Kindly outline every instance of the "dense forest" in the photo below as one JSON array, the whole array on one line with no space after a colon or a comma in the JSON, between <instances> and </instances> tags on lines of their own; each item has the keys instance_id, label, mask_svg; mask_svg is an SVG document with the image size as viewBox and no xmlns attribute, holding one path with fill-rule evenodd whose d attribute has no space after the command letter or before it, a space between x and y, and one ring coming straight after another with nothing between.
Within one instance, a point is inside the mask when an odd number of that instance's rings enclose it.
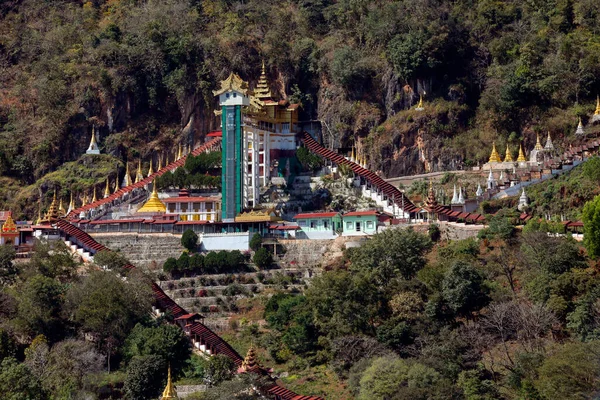
<instances>
[{"instance_id":1,"label":"dense forest","mask_svg":"<svg viewBox=\"0 0 600 400\"><path fill-rule=\"evenodd\" d=\"M319 0L273 1L190 0L144 1L126 0L62 1L11 0L0 3L0 175L2 179L2 201L12 204L34 203L46 189L58 185L52 180L42 181L40 190L18 191L67 162L77 160L89 143L92 126L96 126L102 150L125 161L174 149L178 143L188 144L199 140L216 125L212 113L215 103L211 90L233 70L254 85L264 60L274 93L302 105L302 120L324 120L333 146L347 149L355 143L368 156L370 167L389 176L432 169L460 168L484 161L494 138L501 148L507 142L516 147L522 139L530 148L537 132L550 130L557 143L569 143L579 115L587 122L600 88L598 23L600 6L591 1L461 1ZM420 113L411 109L423 94L426 110ZM419 160L418 144L424 151L426 163Z\"/></svg>"}]
</instances>

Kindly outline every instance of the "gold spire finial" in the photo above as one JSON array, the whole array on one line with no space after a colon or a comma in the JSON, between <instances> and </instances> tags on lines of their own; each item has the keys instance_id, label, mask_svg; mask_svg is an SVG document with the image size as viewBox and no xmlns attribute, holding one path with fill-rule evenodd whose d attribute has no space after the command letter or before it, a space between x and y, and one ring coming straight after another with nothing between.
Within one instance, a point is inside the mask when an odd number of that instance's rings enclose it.
<instances>
[{"instance_id":1,"label":"gold spire finial","mask_svg":"<svg viewBox=\"0 0 600 400\"><path fill-rule=\"evenodd\" d=\"M495 146L495 142L493 142L493 146L491 154L488 162L491 163L498 163L502 162L498 152L497 151Z\"/></svg>"},{"instance_id":2,"label":"gold spire finial","mask_svg":"<svg viewBox=\"0 0 600 400\"><path fill-rule=\"evenodd\" d=\"M168 371L168 375L167 384L163 392L161 399L162 400L178 399L178 397L175 386L173 384L171 374L171 367L169 363Z\"/></svg>"},{"instance_id":3,"label":"gold spire finial","mask_svg":"<svg viewBox=\"0 0 600 400\"><path fill-rule=\"evenodd\" d=\"M355 148L353 145L351 153L351 161L354 162L355 162L356 158L355 157Z\"/></svg>"},{"instance_id":4,"label":"gold spire finial","mask_svg":"<svg viewBox=\"0 0 600 400\"><path fill-rule=\"evenodd\" d=\"M94 186L93 189L93 195L91 203L95 203L97 201L96 190L96 186Z\"/></svg>"},{"instance_id":5,"label":"gold spire finial","mask_svg":"<svg viewBox=\"0 0 600 400\"><path fill-rule=\"evenodd\" d=\"M151 177L153 174L154 173L153 168L153 162L152 157L150 160L148 173L147 177Z\"/></svg>"},{"instance_id":6,"label":"gold spire finial","mask_svg":"<svg viewBox=\"0 0 600 400\"><path fill-rule=\"evenodd\" d=\"M508 143L507 144L505 156L504 162L512 162L514 161L511 154Z\"/></svg>"},{"instance_id":7,"label":"gold spire finial","mask_svg":"<svg viewBox=\"0 0 600 400\"><path fill-rule=\"evenodd\" d=\"M106 198L110 196L110 189L109 178L107 177L106 181L106 185L103 198Z\"/></svg>"},{"instance_id":8,"label":"gold spire finial","mask_svg":"<svg viewBox=\"0 0 600 400\"><path fill-rule=\"evenodd\" d=\"M534 148L534 150L541 151L543 151L543 147L542 147L539 135L539 134L540 133L536 134L537 139L536 140L536 144Z\"/></svg>"},{"instance_id":9,"label":"gold spire finial","mask_svg":"<svg viewBox=\"0 0 600 400\"><path fill-rule=\"evenodd\" d=\"M177 156L176 160L178 160L182 158L182 146L183 145L179 144Z\"/></svg>"},{"instance_id":10,"label":"gold spire finial","mask_svg":"<svg viewBox=\"0 0 600 400\"><path fill-rule=\"evenodd\" d=\"M39 225L40 224L42 219L41 212L41 202L38 208L38 217L36 223L37 224Z\"/></svg>"},{"instance_id":11,"label":"gold spire finial","mask_svg":"<svg viewBox=\"0 0 600 400\"><path fill-rule=\"evenodd\" d=\"M524 153L522 144L520 144L518 158L517 157L517 162L525 162L527 161Z\"/></svg>"},{"instance_id":12,"label":"gold spire finial","mask_svg":"<svg viewBox=\"0 0 600 400\"><path fill-rule=\"evenodd\" d=\"M157 171L160 171L162 168L162 155L159 154L158 161L158 166Z\"/></svg>"},{"instance_id":13,"label":"gold spire finial","mask_svg":"<svg viewBox=\"0 0 600 400\"><path fill-rule=\"evenodd\" d=\"M597 100L596 109L594 113L594 115L600 115L600 96L597 96ZM580 119L581 121L581 118Z\"/></svg>"},{"instance_id":14,"label":"gold spire finial","mask_svg":"<svg viewBox=\"0 0 600 400\"><path fill-rule=\"evenodd\" d=\"M418 103L416 107L414 108L417 110L423 110L423 94L419 94L420 98Z\"/></svg>"},{"instance_id":15,"label":"gold spire finial","mask_svg":"<svg viewBox=\"0 0 600 400\"><path fill-rule=\"evenodd\" d=\"M119 176L118 171L117 169L117 173L115 181L115 186L114 193L117 193L120 189L119 180Z\"/></svg>"},{"instance_id":16,"label":"gold spire finial","mask_svg":"<svg viewBox=\"0 0 600 400\"><path fill-rule=\"evenodd\" d=\"M138 183L144 179L142 171L141 159L139 159L138 162L138 168L136 172L135 184L136 183Z\"/></svg>"},{"instance_id":17,"label":"gold spire finial","mask_svg":"<svg viewBox=\"0 0 600 400\"><path fill-rule=\"evenodd\" d=\"M130 163L126 162L126 170L123 185L125 187L132 185L131 177L130 175L129 168L129 164Z\"/></svg>"},{"instance_id":18,"label":"gold spire finial","mask_svg":"<svg viewBox=\"0 0 600 400\"><path fill-rule=\"evenodd\" d=\"M65 210L63 204L63 200L61 196L59 203L59 207L58 209L60 217L65 215Z\"/></svg>"}]
</instances>

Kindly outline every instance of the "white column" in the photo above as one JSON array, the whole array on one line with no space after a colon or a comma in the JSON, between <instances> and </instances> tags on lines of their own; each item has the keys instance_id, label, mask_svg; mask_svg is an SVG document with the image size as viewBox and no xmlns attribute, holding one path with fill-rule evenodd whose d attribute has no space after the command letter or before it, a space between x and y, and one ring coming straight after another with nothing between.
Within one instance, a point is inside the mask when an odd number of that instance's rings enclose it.
<instances>
[{"instance_id":1,"label":"white column","mask_svg":"<svg viewBox=\"0 0 600 400\"><path fill-rule=\"evenodd\" d=\"M258 203L258 188L259 184L258 179L258 173L259 167L258 162L258 158L259 150L258 152L259 142L259 133L255 130L252 137L252 150L251 175L252 185L251 189L253 201L253 206L256 206Z\"/></svg>"},{"instance_id":2,"label":"white column","mask_svg":"<svg viewBox=\"0 0 600 400\"><path fill-rule=\"evenodd\" d=\"M269 131L265 131L264 139L264 143L263 147L264 151L263 164L264 164L263 169L263 185L266 186L269 178L270 153L270 135Z\"/></svg>"}]
</instances>

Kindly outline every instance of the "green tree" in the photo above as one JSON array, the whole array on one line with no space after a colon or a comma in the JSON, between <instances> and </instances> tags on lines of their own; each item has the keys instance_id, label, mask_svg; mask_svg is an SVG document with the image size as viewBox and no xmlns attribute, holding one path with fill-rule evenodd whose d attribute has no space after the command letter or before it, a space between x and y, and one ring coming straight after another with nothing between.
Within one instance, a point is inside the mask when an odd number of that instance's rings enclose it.
<instances>
[{"instance_id":1,"label":"green tree","mask_svg":"<svg viewBox=\"0 0 600 400\"><path fill-rule=\"evenodd\" d=\"M429 398L435 387L442 380L438 372L430 368L418 363L412 363L394 356L385 356L374 359L372 363L364 372L360 380L360 390L358 399L363 400L371 399L396 398L425 399Z\"/></svg>"},{"instance_id":2,"label":"green tree","mask_svg":"<svg viewBox=\"0 0 600 400\"><path fill-rule=\"evenodd\" d=\"M236 367L234 362L228 357L224 355L219 354L210 358L206 366L205 371L205 382L210 386L214 386L219 385L222 381L230 380L233 376Z\"/></svg>"},{"instance_id":3,"label":"green tree","mask_svg":"<svg viewBox=\"0 0 600 400\"><path fill-rule=\"evenodd\" d=\"M585 204L582 213L582 218L584 225L584 243L588 251L589 256L593 258L600 256L600 196L597 196L593 199Z\"/></svg>"},{"instance_id":4,"label":"green tree","mask_svg":"<svg viewBox=\"0 0 600 400\"><path fill-rule=\"evenodd\" d=\"M574 342L565 344L555 349L544 361L538 371L539 378L534 384L541 394L548 399L563 399L568 400L573 399L591 398L600 388L600 342L595 341L588 343L582 343Z\"/></svg>"},{"instance_id":5,"label":"green tree","mask_svg":"<svg viewBox=\"0 0 600 400\"><path fill-rule=\"evenodd\" d=\"M273 259L271 253L265 248L261 248L257 251L256 251L253 257L253 261L255 265L259 267L260 269L264 269L269 267L273 264Z\"/></svg>"},{"instance_id":6,"label":"green tree","mask_svg":"<svg viewBox=\"0 0 600 400\"><path fill-rule=\"evenodd\" d=\"M26 333L32 336L43 334L47 337L55 340L65 333L62 328L61 311L64 300L64 286L54 279L40 275L35 275L21 285L15 295L18 306L18 317L19 324L25 327Z\"/></svg>"},{"instance_id":7,"label":"green tree","mask_svg":"<svg viewBox=\"0 0 600 400\"><path fill-rule=\"evenodd\" d=\"M259 233L255 233L252 237L249 243L249 247L254 251L256 251L261 247L262 241L262 237Z\"/></svg>"},{"instance_id":8,"label":"green tree","mask_svg":"<svg viewBox=\"0 0 600 400\"><path fill-rule=\"evenodd\" d=\"M349 271L328 271L313 279L312 283L305 293L309 308L313 310L314 322L318 329L331 338L356 334L360 333L374 335L376 323L386 316L384 306L385 300L369 273L360 273L354 274Z\"/></svg>"},{"instance_id":9,"label":"green tree","mask_svg":"<svg viewBox=\"0 0 600 400\"><path fill-rule=\"evenodd\" d=\"M110 358L137 322L149 315L152 296L150 284L131 273L126 282L110 272L99 272L91 273L81 284L72 287L68 293L71 316L74 321L80 325L82 330L94 336L107 357L108 368L110 372Z\"/></svg>"},{"instance_id":10,"label":"green tree","mask_svg":"<svg viewBox=\"0 0 600 400\"><path fill-rule=\"evenodd\" d=\"M170 364L173 370L174 377L186 365L191 353L190 341L179 327L165 324L153 327L148 327L138 324L133 329L128 337L124 346L124 352L128 358L139 356L157 355Z\"/></svg>"},{"instance_id":11,"label":"green tree","mask_svg":"<svg viewBox=\"0 0 600 400\"><path fill-rule=\"evenodd\" d=\"M158 398L160 391L165 386L167 371L167 363L161 356L155 355L146 355L144 356L136 356L132 358L127 367L125 380L123 388L126 394L128 399L135 400L142 400Z\"/></svg>"},{"instance_id":12,"label":"green tree","mask_svg":"<svg viewBox=\"0 0 600 400\"><path fill-rule=\"evenodd\" d=\"M362 246L351 253L350 257L352 270L361 271L367 271L379 285L386 286L394 283L395 277L408 280L414 277L417 272L426 265L425 254L431 247L431 242L428 237L411 229L390 229L375 235Z\"/></svg>"},{"instance_id":13,"label":"green tree","mask_svg":"<svg viewBox=\"0 0 600 400\"><path fill-rule=\"evenodd\" d=\"M94 263L97 265L113 271L123 273L123 267L130 264L129 260L125 257L122 253L109 250L102 250L94 255Z\"/></svg>"},{"instance_id":14,"label":"green tree","mask_svg":"<svg viewBox=\"0 0 600 400\"><path fill-rule=\"evenodd\" d=\"M5 358L0 365L0 390L4 398L18 400L43 400L48 398L39 381L31 372L25 364L20 364L13 358Z\"/></svg>"},{"instance_id":15,"label":"green tree","mask_svg":"<svg viewBox=\"0 0 600 400\"><path fill-rule=\"evenodd\" d=\"M0 362L6 358L15 357L17 352L17 344L15 340L6 330L0 328Z\"/></svg>"},{"instance_id":16,"label":"green tree","mask_svg":"<svg viewBox=\"0 0 600 400\"><path fill-rule=\"evenodd\" d=\"M185 247L188 251L192 252L195 251L198 245L198 235L191 229L187 229L183 234L181 239L181 243L183 247Z\"/></svg>"},{"instance_id":17,"label":"green tree","mask_svg":"<svg viewBox=\"0 0 600 400\"><path fill-rule=\"evenodd\" d=\"M13 283L15 278L18 273L18 269L13 261L16 257L16 252L12 246L8 245L0 246L0 284L6 285L7 284Z\"/></svg>"},{"instance_id":18,"label":"green tree","mask_svg":"<svg viewBox=\"0 0 600 400\"><path fill-rule=\"evenodd\" d=\"M163 267L163 271L170 274L177 269L177 259L173 258L174 257L170 257L164 262Z\"/></svg>"},{"instance_id":19,"label":"green tree","mask_svg":"<svg viewBox=\"0 0 600 400\"><path fill-rule=\"evenodd\" d=\"M441 293L445 302L456 314L467 317L472 313L484 307L490 302L489 289L486 284L483 277L471 264L461 261L456 261L447 272L442 283Z\"/></svg>"}]
</instances>

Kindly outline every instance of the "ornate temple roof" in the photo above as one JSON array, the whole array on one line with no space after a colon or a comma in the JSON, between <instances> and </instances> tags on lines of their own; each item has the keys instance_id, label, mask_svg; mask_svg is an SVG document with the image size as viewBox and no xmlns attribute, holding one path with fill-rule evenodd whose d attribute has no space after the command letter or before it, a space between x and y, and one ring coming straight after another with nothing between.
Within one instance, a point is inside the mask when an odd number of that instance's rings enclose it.
<instances>
[{"instance_id":1,"label":"ornate temple roof","mask_svg":"<svg viewBox=\"0 0 600 400\"><path fill-rule=\"evenodd\" d=\"M17 227L14 221L11 216L9 214L1 229L2 234L14 234L18 233Z\"/></svg>"},{"instance_id":2,"label":"ornate temple roof","mask_svg":"<svg viewBox=\"0 0 600 400\"><path fill-rule=\"evenodd\" d=\"M218 96L229 91L237 91L246 95L248 94L248 87L247 83L240 78L237 74L231 73L228 78L220 82L221 87L213 92L213 96Z\"/></svg>"},{"instance_id":3,"label":"ornate temple roof","mask_svg":"<svg viewBox=\"0 0 600 400\"><path fill-rule=\"evenodd\" d=\"M279 221L282 219L276 215L273 208L265 210L253 210L246 212L244 212L235 217L235 222L266 222Z\"/></svg>"}]
</instances>

